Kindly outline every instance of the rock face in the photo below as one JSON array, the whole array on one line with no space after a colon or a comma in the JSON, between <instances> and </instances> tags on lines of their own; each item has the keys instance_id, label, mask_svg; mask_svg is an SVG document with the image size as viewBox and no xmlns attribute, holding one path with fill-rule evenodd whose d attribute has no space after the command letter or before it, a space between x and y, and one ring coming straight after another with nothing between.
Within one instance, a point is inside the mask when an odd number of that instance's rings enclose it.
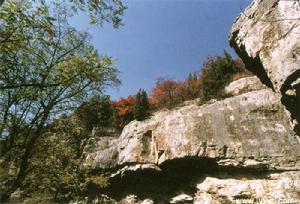
<instances>
[{"instance_id":1,"label":"rock face","mask_svg":"<svg viewBox=\"0 0 300 204\"><path fill-rule=\"evenodd\" d=\"M194 104L171 110L161 111L144 121L133 121L125 127L120 137L116 138L108 137L99 138L93 150L86 153L84 167L96 170L110 170L110 186L107 190L107 194L118 200L132 194L137 196L136 202L130 203L139 203L146 199L151 200L155 203L211 203L221 199L223 192L230 192L225 200L231 201L238 198L243 198L245 192L249 198L256 198L261 199L270 197L272 193L267 193L265 198L262 194L253 193L255 186L268 186L269 191L276 189L294 198L300 199L299 185L298 181L287 188L278 186L287 176L279 177L278 181L273 181L270 176L271 172L280 171L291 171L291 181L299 175L300 165L300 142L292 128L278 96L270 89L259 85L263 89L250 92L200 106ZM239 82L235 82L238 86L232 84L228 87L239 87L237 92L245 92L247 86L254 81L253 77L246 83L247 79L243 79ZM225 180L220 180L219 175L229 174ZM234 184L242 186L243 191L236 190ZM223 190L217 189L213 189L212 186L222 186ZM260 180L253 183L253 178ZM294 192L290 189L298 189ZM253 187L245 188L249 185Z\"/></svg>"},{"instance_id":2,"label":"rock face","mask_svg":"<svg viewBox=\"0 0 300 204\"><path fill-rule=\"evenodd\" d=\"M299 120L300 122L300 43L299 39L300 27L300 6L299 1L273 0L254 0L252 4L239 16L233 26L230 36L230 43L237 53L243 60L248 68L252 71L260 78L262 82L272 88L281 95L282 102L290 112L296 131L300 134Z\"/></svg>"},{"instance_id":3,"label":"rock face","mask_svg":"<svg viewBox=\"0 0 300 204\"><path fill-rule=\"evenodd\" d=\"M300 164L298 160L300 153L299 142L289 123L286 115L278 97L269 89L258 90L213 103L200 106L194 105L186 106L173 110L159 112L147 120L140 122L134 121L125 127L120 137L116 139L105 137L101 138L98 142L98 150L87 155L85 165L101 169L114 168L118 166L126 166L127 169L129 164L134 164L136 168L153 168L170 160L188 157L206 158L213 159L220 165L224 166L245 167L264 166L270 169L295 168L300 168Z\"/></svg>"},{"instance_id":4,"label":"rock face","mask_svg":"<svg viewBox=\"0 0 300 204\"><path fill-rule=\"evenodd\" d=\"M267 87L261 83L258 77L254 76L252 77L250 77L242 78L238 80L234 81L227 86L225 88L225 94L235 96L252 91L255 91L263 89Z\"/></svg>"},{"instance_id":5,"label":"rock face","mask_svg":"<svg viewBox=\"0 0 300 204\"><path fill-rule=\"evenodd\" d=\"M205 179L202 183L197 185L197 192L194 199L194 203L201 204L206 204L241 203L254 203L255 199L258 203L258 199L262 203L299 203L299 196L294 195L299 195L300 177L299 172L296 172L290 173L274 174L270 174L267 179L241 179L231 178L220 176L219 178L207 177Z\"/></svg>"},{"instance_id":6,"label":"rock face","mask_svg":"<svg viewBox=\"0 0 300 204\"><path fill-rule=\"evenodd\" d=\"M84 167L107 173L110 177L108 188L100 191L112 198L106 198L108 203L195 203L199 204L238 203L300 203L300 129L299 125L300 117L300 43L299 39L300 29L300 2L295 0L254 0L252 4L239 16L233 26L230 36L230 43L249 69L254 72L265 86L260 83L256 77L241 79L232 83L225 88L226 93L232 97L219 101L215 100L199 107L197 101L190 101L183 106L176 109L157 112L147 120L140 122L134 121L125 127L120 137L100 137L93 145L86 148Z\"/></svg>"}]
</instances>

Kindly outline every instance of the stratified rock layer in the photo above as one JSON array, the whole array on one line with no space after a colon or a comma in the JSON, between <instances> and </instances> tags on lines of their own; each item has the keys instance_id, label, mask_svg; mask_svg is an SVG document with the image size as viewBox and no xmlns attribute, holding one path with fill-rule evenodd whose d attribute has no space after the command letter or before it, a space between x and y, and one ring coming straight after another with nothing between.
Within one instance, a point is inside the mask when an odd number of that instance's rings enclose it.
<instances>
[{"instance_id":1,"label":"stratified rock layer","mask_svg":"<svg viewBox=\"0 0 300 204\"><path fill-rule=\"evenodd\" d=\"M269 174L266 178L262 179L258 178L252 179L242 178L225 178L221 176L219 178L211 177L206 177L204 181L197 185L197 192L194 199L194 204L208 204L241 203L272 203L276 204L283 203L299 203L300 199L299 186L300 188L300 172L290 172L289 173L275 174Z\"/></svg>"},{"instance_id":2,"label":"stratified rock layer","mask_svg":"<svg viewBox=\"0 0 300 204\"><path fill-rule=\"evenodd\" d=\"M195 104L158 112L145 121L133 121L125 127L120 137L99 137L93 148L87 147L84 166L95 170L110 172L110 185L106 190L106 194L122 203L230 203L240 198L255 199L270 199L273 195L272 191L277 192L277 198L289 197L295 199L299 199L300 142L293 130L278 95L258 82L254 77L246 79L241 79L229 85L226 90L234 90L233 97L199 106ZM257 90L246 93L247 87L251 90ZM256 189L266 189L259 193ZM277 171L276 178L272 176Z\"/></svg>"},{"instance_id":3,"label":"stratified rock layer","mask_svg":"<svg viewBox=\"0 0 300 204\"><path fill-rule=\"evenodd\" d=\"M238 80L234 81L227 86L225 88L225 94L233 96L235 96L252 91L255 91L263 89L267 87L261 83L258 77L254 76L250 77L248 77L242 78Z\"/></svg>"},{"instance_id":4,"label":"stratified rock layer","mask_svg":"<svg viewBox=\"0 0 300 204\"><path fill-rule=\"evenodd\" d=\"M265 84L272 88L277 92L281 94L283 103L290 112L296 130L300 135L300 129L299 125L300 117L300 43L299 39L300 27L300 6L299 1L275 0L254 0L252 4L239 16L233 26L230 36L230 44L247 65L248 69L252 70Z\"/></svg>"},{"instance_id":5,"label":"stratified rock layer","mask_svg":"<svg viewBox=\"0 0 300 204\"><path fill-rule=\"evenodd\" d=\"M125 127L120 137L116 139L105 137L99 139L97 147L93 152L87 155L85 165L93 168L104 169L113 168L122 166L135 165L131 168L149 168L149 164L153 168L158 165L170 160L188 157L194 157L214 159L221 166L247 167L252 168L284 169L289 168L300 169L299 157L300 155L300 145L289 123L286 115L278 97L269 89L261 90L247 93L210 104L199 106L195 105L185 106L174 110L160 111L147 120L140 122L134 121Z\"/></svg>"},{"instance_id":6,"label":"stratified rock layer","mask_svg":"<svg viewBox=\"0 0 300 204\"><path fill-rule=\"evenodd\" d=\"M86 151L84 167L110 172L110 184L105 193L122 203L197 203L201 204L234 203L253 203L257 202L270 203L300 203L300 139L296 134L300 135L300 43L299 39L300 27L300 1L254 0L252 4L240 15L234 24L230 36L230 44L246 64L247 68L254 72L268 88L259 83L255 77L239 80L226 87L225 91L233 97L218 101L213 101L201 106L196 106L197 102L189 101L185 106L170 110L160 111L148 119L142 122L134 121L125 127L119 138L109 137L99 138L97 144L90 151ZM291 113L286 115L286 109Z\"/></svg>"}]
</instances>

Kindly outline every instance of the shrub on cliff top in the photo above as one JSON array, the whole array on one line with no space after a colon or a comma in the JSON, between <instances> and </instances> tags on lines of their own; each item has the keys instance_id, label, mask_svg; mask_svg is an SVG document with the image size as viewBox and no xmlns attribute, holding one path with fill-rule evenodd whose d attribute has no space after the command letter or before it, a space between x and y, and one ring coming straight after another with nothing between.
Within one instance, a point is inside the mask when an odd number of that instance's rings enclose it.
<instances>
[{"instance_id":1,"label":"shrub on cliff top","mask_svg":"<svg viewBox=\"0 0 300 204\"><path fill-rule=\"evenodd\" d=\"M142 89L140 89L137 94L136 97L136 98L133 111L134 115L134 118L139 121L141 121L145 119L149 116L150 107L148 97L146 91Z\"/></svg>"},{"instance_id":2,"label":"shrub on cliff top","mask_svg":"<svg viewBox=\"0 0 300 204\"><path fill-rule=\"evenodd\" d=\"M225 51L224 52L224 56L220 56L209 58L204 62L204 66L202 74L200 78L202 82L202 96L204 101L207 101L213 98L221 98L223 95L224 87L232 81L234 75L238 73L245 73L246 71L243 64L236 60L233 60L229 53Z\"/></svg>"}]
</instances>

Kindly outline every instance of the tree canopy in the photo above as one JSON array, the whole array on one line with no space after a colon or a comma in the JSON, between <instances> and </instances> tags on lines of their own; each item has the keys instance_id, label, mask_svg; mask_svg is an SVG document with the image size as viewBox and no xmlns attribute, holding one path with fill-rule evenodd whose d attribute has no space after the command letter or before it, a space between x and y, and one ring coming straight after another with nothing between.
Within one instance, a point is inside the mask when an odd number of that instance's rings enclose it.
<instances>
[{"instance_id":1,"label":"tree canopy","mask_svg":"<svg viewBox=\"0 0 300 204\"><path fill-rule=\"evenodd\" d=\"M110 97L106 95L107 96L96 96L92 97L89 101L82 104L81 105L76 111L77 114L81 120L89 130L90 130L95 127L99 126L103 127L107 127L112 126L112 125L114 118L113 118L115 111L114 113L114 108L111 102Z\"/></svg>"},{"instance_id":2,"label":"tree canopy","mask_svg":"<svg viewBox=\"0 0 300 204\"><path fill-rule=\"evenodd\" d=\"M49 7L54 4L64 4L65 8L68 12L68 15L76 14L80 11L87 12L89 13L90 23L100 25L100 27L104 23L112 23L115 28L118 28L121 24L121 18L127 8L123 3L122 0L61 0L32 0L36 7L42 7L46 6ZM0 0L0 6L7 6L5 5L17 1L15 0ZM21 3L24 1L18 1Z\"/></svg>"},{"instance_id":3,"label":"tree canopy","mask_svg":"<svg viewBox=\"0 0 300 204\"><path fill-rule=\"evenodd\" d=\"M116 110L117 119L116 120L118 124L118 126L122 128L127 124L133 120L134 120L134 116L133 111L135 102L135 98L131 95L126 98L121 98L117 101L112 103Z\"/></svg>"},{"instance_id":4,"label":"tree canopy","mask_svg":"<svg viewBox=\"0 0 300 204\"><path fill-rule=\"evenodd\" d=\"M15 162L19 171L11 183L9 192L21 186L25 178L32 168L30 161L37 143L44 135L47 125L56 118L74 109L93 95L101 95L105 87L120 84L117 74L118 72L114 65L111 57L99 54L97 50L91 45L89 33L79 32L68 24L67 20L68 14L66 8L54 3L55 9L51 10L49 6L43 1L37 1L33 3L27 0L13 0L4 2L0 8L0 122L0 132L1 158ZM97 0L87 2L105 9L104 4L97 4ZM76 4L85 3L85 1L80 1Z\"/></svg>"},{"instance_id":5,"label":"tree canopy","mask_svg":"<svg viewBox=\"0 0 300 204\"><path fill-rule=\"evenodd\" d=\"M172 107L177 104L184 101L186 93L186 88L185 83L167 79L161 79L159 80L158 80L154 88L152 89L150 97L151 97L151 102L154 106L158 108L163 107L168 107L168 108Z\"/></svg>"},{"instance_id":6,"label":"tree canopy","mask_svg":"<svg viewBox=\"0 0 300 204\"><path fill-rule=\"evenodd\" d=\"M224 51L224 56L219 56L208 58L204 63L203 71L200 78L202 85L203 93L202 91L202 96L205 101L207 101L213 98L218 98L222 97L225 86L231 82L236 74L241 73L246 73L245 65L238 60L233 60L228 52Z\"/></svg>"}]
</instances>

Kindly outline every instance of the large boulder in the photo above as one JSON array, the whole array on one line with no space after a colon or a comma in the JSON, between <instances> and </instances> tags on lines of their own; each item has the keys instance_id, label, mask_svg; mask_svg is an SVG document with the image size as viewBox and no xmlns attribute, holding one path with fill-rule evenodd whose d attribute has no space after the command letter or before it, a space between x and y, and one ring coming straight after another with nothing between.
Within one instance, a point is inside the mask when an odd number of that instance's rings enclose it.
<instances>
[{"instance_id":1,"label":"large boulder","mask_svg":"<svg viewBox=\"0 0 300 204\"><path fill-rule=\"evenodd\" d=\"M245 63L248 69L254 72L261 80L264 83L281 95L282 102L290 112L296 131L300 132L299 122L300 118L300 43L299 39L300 29L300 6L299 1L273 0L254 0L252 4L238 17L233 26L230 35L230 44Z\"/></svg>"}]
</instances>

